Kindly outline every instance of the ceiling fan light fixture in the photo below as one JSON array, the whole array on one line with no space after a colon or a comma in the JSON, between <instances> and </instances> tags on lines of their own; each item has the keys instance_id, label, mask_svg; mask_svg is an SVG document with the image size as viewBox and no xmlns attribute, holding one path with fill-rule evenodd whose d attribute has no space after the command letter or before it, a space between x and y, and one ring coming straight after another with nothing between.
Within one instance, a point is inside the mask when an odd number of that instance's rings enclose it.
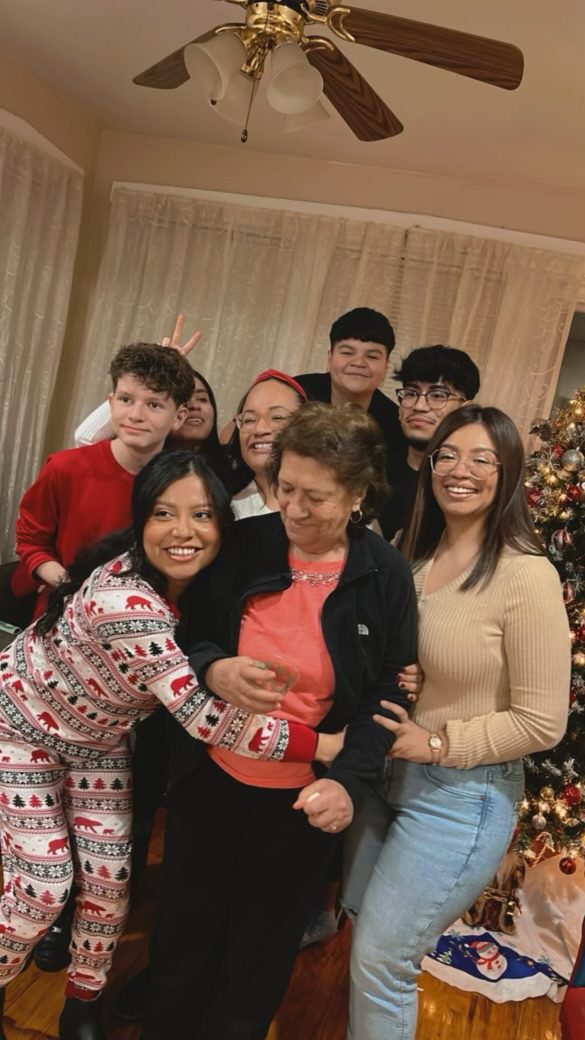
<instances>
[{"instance_id":1,"label":"ceiling fan light fixture","mask_svg":"<svg viewBox=\"0 0 585 1040\"><path fill-rule=\"evenodd\" d=\"M330 113L320 100L313 106L304 112L293 115L288 115L284 117L284 133L293 133L304 129L315 124L322 122L330 118Z\"/></svg>"},{"instance_id":2,"label":"ceiling fan light fixture","mask_svg":"<svg viewBox=\"0 0 585 1040\"><path fill-rule=\"evenodd\" d=\"M225 119L242 127L246 125L255 85L254 79L238 70L230 78L227 88L221 100L214 104L214 111Z\"/></svg>"},{"instance_id":3,"label":"ceiling fan light fixture","mask_svg":"<svg viewBox=\"0 0 585 1040\"><path fill-rule=\"evenodd\" d=\"M184 62L190 77L201 86L208 101L220 101L226 94L232 77L237 74L246 60L246 50L238 35L231 32L221 32L204 42L188 44L184 51Z\"/></svg>"},{"instance_id":4,"label":"ceiling fan light fixture","mask_svg":"<svg viewBox=\"0 0 585 1040\"><path fill-rule=\"evenodd\" d=\"M274 49L271 58L271 76L266 96L271 107L287 116L299 115L312 109L320 99L323 88L323 78L316 68L310 65L304 53L296 42L285 42Z\"/></svg>"}]
</instances>

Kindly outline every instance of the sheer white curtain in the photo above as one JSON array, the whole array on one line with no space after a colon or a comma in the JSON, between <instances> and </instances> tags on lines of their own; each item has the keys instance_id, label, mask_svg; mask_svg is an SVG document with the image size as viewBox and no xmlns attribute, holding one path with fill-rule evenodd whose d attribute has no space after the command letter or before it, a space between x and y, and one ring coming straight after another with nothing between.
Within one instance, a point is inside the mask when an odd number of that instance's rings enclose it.
<instances>
[{"instance_id":1,"label":"sheer white curtain","mask_svg":"<svg viewBox=\"0 0 585 1040\"><path fill-rule=\"evenodd\" d=\"M62 344L78 237L82 194L82 173L0 126L0 301L0 361L1 383L0 434L0 482L3 506L0 523L0 554L3 559L14 558L14 523L20 496L36 475L40 465L50 403Z\"/></svg>"},{"instance_id":2,"label":"sheer white curtain","mask_svg":"<svg viewBox=\"0 0 585 1040\"><path fill-rule=\"evenodd\" d=\"M415 346L442 343L469 351L483 374L482 400L507 409L525 433L532 418L550 403L567 331L585 271L585 259L470 236L231 204L119 186L113 193L109 230L91 315L80 356L78 387L70 417L70 430L108 391L106 373L110 357L119 345L138 339L155 340L170 332L178 309L186 312L188 329L202 327L205 336L190 360L207 376L216 391L223 419L232 414L238 398L258 371L271 365L293 373L324 369L330 322L357 304L375 307L389 315L397 334L396 360Z\"/></svg>"},{"instance_id":3,"label":"sheer white curtain","mask_svg":"<svg viewBox=\"0 0 585 1040\"><path fill-rule=\"evenodd\" d=\"M106 374L111 356L121 344L138 340L157 340L170 332L179 309L187 314L186 330L201 327L205 335L190 360L213 384L224 419L231 415L239 397L258 372L271 365L293 373L324 368L331 319L357 303L380 307L392 314L399 294L404 230L373 224L201 200L120 187L113 194L108 235L89 323L81 350L78 385L69 425L70 430L109 390Z\"/></svg>"},{"instance_id":4,"label":"sheer white curtain","mask_svg":"<svg viewBox=\"0 0 585 1040\"><path fill-rule=\"evenodd\" d=\"M480 402L498 405L512 416L525 436L534 417L548 414L552 403L568 331L585 277L585 258L492 240L415 228L408 231L405 248L402 286L396 319L399 341L398 354L405 354L412 346L440 343L465 349L479 365L482 378Z\"/></svg>"}]
</instances>

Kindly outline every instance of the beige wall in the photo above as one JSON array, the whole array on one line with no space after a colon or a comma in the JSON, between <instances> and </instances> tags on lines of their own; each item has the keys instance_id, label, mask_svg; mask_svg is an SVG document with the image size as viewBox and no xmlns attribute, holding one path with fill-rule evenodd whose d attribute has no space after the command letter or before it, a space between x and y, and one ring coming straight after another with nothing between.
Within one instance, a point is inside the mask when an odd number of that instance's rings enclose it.
<instances>
[{"instance_id":1,"label":"beige wall","mask_svg":"<svg viewBox=\"0 0 585 1040\"><path fill-rule=\"evenodd\" d=\"M0 106L25 120L83 168L85 174L92 174L100 145L101 128L91 115L79 106L65 98L54 89L21 66L17 64L4 52L0 51Z\"/></svg>"}]
</instances>

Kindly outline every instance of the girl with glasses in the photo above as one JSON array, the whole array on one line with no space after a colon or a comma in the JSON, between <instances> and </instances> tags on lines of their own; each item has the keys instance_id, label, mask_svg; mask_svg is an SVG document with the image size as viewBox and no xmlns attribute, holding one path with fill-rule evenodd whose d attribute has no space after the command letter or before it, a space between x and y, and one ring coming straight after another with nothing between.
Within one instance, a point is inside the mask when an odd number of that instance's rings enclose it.
<instances>
[{"instance_id":1,"label":"girl with glasses","mask_svg":"<svg viewBox=\"0 0 585 1040\"><path fill-rule=\"evenodd\" d=\"M394 735L387 802L371 800L354 827L354 855L345 892L346 904L359 911L353 945L350 1038L362 1040L413 1040L416 1031L417 977L423 957L433 950L442 932L470 907L494 875L514 831L517 803L523 792L522 756L553 746L563 735L567 716L570 667L569 631L558 575L544 555L526 507L523 446L513 422L500 410L468 404L446 416L427 448L411 521L401 546L413 568L419 608L419 658L426 678L412 718L399 705L383 702L400 720L379 716L376 721ZM371 875L362 901L361 894L370 869Z\"/></svg>"}]
</instances>

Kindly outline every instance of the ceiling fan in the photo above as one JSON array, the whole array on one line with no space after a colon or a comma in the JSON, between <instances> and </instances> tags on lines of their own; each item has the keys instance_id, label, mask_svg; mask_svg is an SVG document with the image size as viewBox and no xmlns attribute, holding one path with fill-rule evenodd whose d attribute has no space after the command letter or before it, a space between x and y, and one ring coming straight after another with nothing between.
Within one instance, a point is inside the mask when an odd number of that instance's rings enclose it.
<instances>
[{"instance_id":1,"label":"ceiling fan","mask_svg":"<svg viewBox=\"0 0 585 1040\"><path fill-rule=\"evenodd\" d=\"M225 118L247 119L259 81L266 72L269 56L273 67L267 97L274 108L289 115L311 111L317 116L321 90L356 136L363 141L375 141L395 136L404 129L401 122L330 38L306 33L308 27L324 26L341 39L405 57L508 90L519 87L524 69L522 52L511 44L379 12L339 5L333 0L265 0L226 0L244 10L246 22L219 24L134 77L135 84L161 89L175 89L195 75L205 81L208 99ZM241 140L248 139L245 129Z\"/></svg>"}]
</instances>

